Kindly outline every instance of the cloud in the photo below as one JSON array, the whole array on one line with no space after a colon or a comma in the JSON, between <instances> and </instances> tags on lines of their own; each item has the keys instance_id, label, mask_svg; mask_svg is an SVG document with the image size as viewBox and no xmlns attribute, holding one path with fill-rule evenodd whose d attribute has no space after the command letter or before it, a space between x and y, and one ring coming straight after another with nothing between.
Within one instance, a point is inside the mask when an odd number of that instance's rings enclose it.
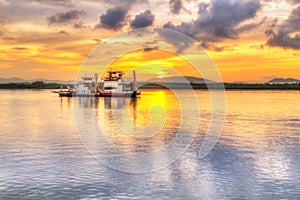
<instances>
[{"instance_id":1,"label":"cloud","mask_svg":"<svg viewBox=\"0 0 300 200\"><path fill-rule=\"evenodd\" d=\"M8 37L4 37L1 39L6 40L13 41L17 39L16 37L12 36L6 36ZM1 35L1 34L0 33L0 35Z\"/></svg>"},{"instance_id":2,"label":"cloud","mask_svg":"<svg viewBox=\"0 0 300 200\"><path fill-rule=\"evenodd\" d=\"M76 4L79 3L84 2L82 3L95 2L103 3L109 4L115 6L126 7L128 8L132 6L133 5L143 3L148 3L148 0L100 0L102 1L98 0L24 0L22 1L29 2L35 2L41 4L49 5L52 6L71 7L76 7ZM1 1L8 1L6 0L0 0L0 5L1 3Z\"/></svg>"},{"instance_id":3,"label":"cloud","mask_svg":"<svg viewBox=\"0 0 300 200\"><path fill-rule=\"evenodd\" d=\"M231 50L229 46L218 46L212 43L206 41L202 41L200 46L207 50L218 52L221 52L225 50Z\"/></svg>"},{"instance_id":4,"label":"cloud","mask_svg":"<svg viewBox=\"0 0 300 200\"><path fill-rule=\"evenodd\" d=\"M127 14L130 9L133 5L138 5L148 3L150 2L147 0L104 0L105 3L109 4L114 6L114 7L107 9L105 13L100 16L100 23L99 23L95 25L95 29L102 28L104 28L114 30L118 30L127 24L127 20L128 18Z\"/></svg>"},{"instance_id":5,"label":"cloud","mask_svg":"<svg viewBox=\"0 0 300 200\"><path fill-rule=\"evenodd\" d=\"M93 41L94 41L98 44L102 43L102 40L100 39L93 39Z\"/></svg>"},{"instance_id":6,"label":"cloud","mask_svg":"<svg viewBox=\"0 0 300 200\"><path fill-rule=\"evenodd\" d=\"M59 6L67 7L74 6L74 2L75 4L74 0L24 0L27 2L37 2L37 3L50 5Z\"/></svg>"},{"instance_id":7,"label":"cloud","mask_svg":"<svg viewBox=\"0 0 300 200\"><path fill-rule=\"evenodd\" d=\"M60 24L67 23L74 20L78 20L79 19L85 15L85 12L82 10L77 10L73 9L71 10L66 12L58 13L54 15L47 17L47 22L48 20L49 24Z\"/></svg>"},{"instance_id":8,"label":"cloud","mask_svg":"<svg viewBox=\"0 0 300 200\"><path fill-rule=\"evenodd\" d=\"M143 48L143 51L145 52L154 51L152 50L157 50L160 48L157 46L153 47L147 47Z\"/></svg>"},{"instance_id":9,"label":"cloud","mask_svg":"<svg viewBox=\"0 0 300 200\"><path fill-rule=\"evenodd\" d=\"M62 30L58 32L58 34L67 35L69 35L69 33L63 30Z\"/></svg>"},{"instance_id":10,"label":"cloud","mask_svg":"<svg viewBox=\"0 0 300 200\"><path fill-rule=\"evenodd\" d=\"M183 53L183 52L191 46L194 42L191 38L186 36L187 35L181 34L176 33L178 32L172 31L167 31L161 30L163 31L158 31L159 35L164 38L164 41L168 42L168 43L173 45L176 49L176 53L179 54Z\"/></svg>"},{"instance_id":11,"label":"cloud","mask_svg":"<svg viewBox=\"0 0 300 200\"><path fill-rule=\"evenodd\" d=\"M6 0L0 0L0 6L8 6L9 4L10 3Z\"/></svg>"},{"instance_id":12,"label":"cloud","mask_svg":"<svg viewBox=\"0 0 300 200\"><path fill-rule=\"evenodd\" d=\"M76 29L81 29L85 28L89 28L91 27L87 25L83 25L85 24L81 21L77 22L72 26Z\"/></svg>"},{"instance_id":13,"label":"cloud","mask_svg":"<svg viewBox=\"0 0 300 200\"><path fill-rule=\"evenodd\" d=\"M11 49L22 51L26 51L30 49L26 47L25 47L14 47Z\"/></svg>"},{"instance_id":14,"label":"cloud","mask_svg":"<svg viewBox=\"0 0 300 200\"><path fill-rule=\"evenodd\" d=\"M300 0L286 0L289 2L295 5L300 3Z\"/></svg>"},{"instance_id":15,"label":"cloud","mask_svg":"<svg viewBox=\"0 0 300 200\"><path fill-rule=\"evenodd\" d=\"M294 4L299 4L300 2L300 0L288 0Z\"/></svg>"},{"instance_id":16,"label":"cloud","mask_svg":"<svg viewBox=\"0 0 300 200\"><path fill-rule=\"evenodd\" d=\"M183 0L170 0L169 3L170 9L173 14L179 14L182 8L183 8L182 1Z\"/></svg>"},{"instance_id":17,"label":"cloud","mask_svg":"<svg viewBox=\"0 0 300 200\"><path fill-rule=\"evenodd\" d=\"M105 0L105 2L114 6L122 7L123 8L128 10L133 5L139 4L148 3L148 0Z\"/></svg>"},{"instance_id":18,"label":"cloud","mask_svg":"<svg viewBox=\"0 0 300 200\"><path fill-rule=\"evenodd\" d=\"M264 48L264 44L256 44L252 45L249 45L249 48L253 48L261 50L265 49Z\"/></svg>"},{"instance_id":19,"label":"cloud","mask_svg":"<svg viewBox=\"0 0 300 200\"><path fill-rule=\"evenodd\" d=\"M7 22L4 17L0 17L0 25L3 25L7 23Z\"/></svg>"},{"instance_id":20,"label":"cloud","mask_svg":"<svg viewBox=\"0 0 300 200\"><path fill-rule=\"evenodd\" d=\"M96 28L101 28L99 27L110 29L117 30L123 27L126 23L126 15L128 10L122 7L115 7L113 8L109 8L106 12L106 13L101 15L100 18L100 24L96 25L95 29Z\"/></svg>"},{"instance_id":21,"label":"cloud","mask_svg":"<svg viewBox=\"0 0 300 200\"><path fill-rule=\"evenodd\" d=\"M132 28L140 28L147 27L152 25L154 21L154 16L151 12L151 10L146 10L146 11L135 16L135 18L130 24Z\"/></svg>"},{"instance_id":22,"label":"cloud","mask_svg":"<svg viewBox=\"0 0 300 200\"><path fill-rule=\"evenodd\" d=\"M285 1L290 4L295 5L296 5L300 3L300 0L261 0L264 2L268 3L269 2L280 3L284 1Z\"/></svg>"},{"instance_id":23,"label":"cloud","mask_svg":"<svg viewBox=\"0 0 300 200\"><path fill-rule=\"evenodd\" d=\"M246 20L254 18L261 7L260 1L258 0L213 0L210 4L200 3L198 12L200 17L195 22L197 27L202 29L206 34L210 34L216 38L236 38L241 28L239 25ZM253 23L250 27L254 27ZM248 24L243 26L250 26Z\"/></svg>"},{"instance_id":24,"label":"cloud","mask_svg":"<svg viewBox=\"0 0 300 200\"><path fill-rule=\"evenodd\" d=\"M300 47L300 6L296 7L298 8L293 9L288 18L283 23L279 25L277 33L274 29L276 23L271 25L271 27L265 31L265 35L269 38L266 44L269 46L276 46L284 48L298 49L299 51Z\"/></svg>"},{"instance_id":25,"label":"cloud","mask_svg":"<svg viewBox=\"0 0 300 200\"><path fill-rule=\"evenodd\" d=\"M164 28L169 28L183 33L197 40L202 40L212 42L216 42L220 41L224 39L237 39L239 34L242 32L248 31L261 24L263 22L256 23L252 23L244 24L245 20L253 19L262 6L259 0L212 0L210 3L201 2L198 7L198 16L196 20L188 22L183 22L179 25L175 25L171 22L164 25Z\"/></svg>"}]
</instances>

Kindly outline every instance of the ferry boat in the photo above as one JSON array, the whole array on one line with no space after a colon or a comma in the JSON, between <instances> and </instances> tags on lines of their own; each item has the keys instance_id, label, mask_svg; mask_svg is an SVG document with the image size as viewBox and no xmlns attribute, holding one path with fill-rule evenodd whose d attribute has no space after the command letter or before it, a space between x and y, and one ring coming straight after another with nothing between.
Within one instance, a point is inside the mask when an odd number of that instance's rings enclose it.
<instances>
[{"instance_id":1,"label":"ferry boat","mask_svg":"<svg viewBox=\"0 0 300 200\"><path fill-rule=\"evenodd\" d=\"M108 71L106 77L104 77L104 81L103 90L100 91L100 96L105 97L134 97L140 94L141 93L137 90L136 83L136 74L134 70L133 73L133 80L129 78L124 77L124 73L121 71Z\"/></svg>"},{"instance_id":2,"label":"ferry boat","mask_svg":"<svg viewBox=\"0 0 300 200\"><path fill-rule=\"evenodd\" d=\"M82 77L82 80L74 85L74 88L70 88L66 91L59 92L59 96L65 96L70 97L77 96L81 96L104 97L135 97L141 93L137 90L136 83L136 74L133 70L133 79L123 76L126 74L121 71L115 71L111 70L107 72L107 76L103 78L104 82L103 83L103 89L98 89L98 74L94 75L95 82L92 77Z\"/></svg>"}]
</instances>

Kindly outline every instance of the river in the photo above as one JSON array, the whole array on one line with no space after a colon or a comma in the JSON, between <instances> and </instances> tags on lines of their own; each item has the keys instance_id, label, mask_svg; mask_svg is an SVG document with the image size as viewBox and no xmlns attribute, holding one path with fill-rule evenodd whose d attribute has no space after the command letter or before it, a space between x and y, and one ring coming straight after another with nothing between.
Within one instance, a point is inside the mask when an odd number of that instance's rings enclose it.
<instances>
[{"instance_id":1,"label":"river","mask_svg":"<svg viewBox=\"0 0 300 200\"><path fill-rule=\"evenodd\" d=\"M300 91L226 91L226 115L222 132L216 144L212 144L213 148L205 158L199 158L199 151L210 124L212 104L208 91L194 91L199 104L199 116L195 113L196 107L191 105L187 112L191 119L199 118L199 127L192 123L186 123L182 134L188 134L190 130L195 130L195 134L185 150L169 160L172 155L166 154L156 157L151 154L171 143L182 126L182 107L190 104L185 90L172 91L164 90L144 90L139 99L107 98L61 98L47 90L0 90L0 199L206 199L300 199ZM144 158L132 164L132 153L150 153L150 157ZM88 132L95 129L95 121L98 126L96 130L102 130L102 138ZM186 105L181 105L175 93L181 94ZM136 135L125 134L124 131L130 132L134 128ZM118 154L113 148L127 154ZM102 143L104 137L107 143ZM145 159L145 164L139 162Z\"/></svg>"}]
</instances>

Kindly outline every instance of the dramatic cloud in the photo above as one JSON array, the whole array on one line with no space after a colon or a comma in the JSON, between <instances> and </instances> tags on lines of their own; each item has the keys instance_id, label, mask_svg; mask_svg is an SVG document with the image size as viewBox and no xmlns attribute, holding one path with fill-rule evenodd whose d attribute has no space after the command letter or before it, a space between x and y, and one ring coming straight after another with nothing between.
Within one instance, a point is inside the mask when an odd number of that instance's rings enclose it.
<instances>
[{"instance_id":1,"label":"dramatic cloud","mask_svg":"<svg viewBox=\"0 0 300 200\"><path fill-rule=\"evenodd\" d=\"M115 7L107 10L106 13L100 16L100 24L96 25L96 28L102 27L104 28L116 30L120 29L120 28L126 24L126 19L127 9L122 7Z\"/></svg>"},{"instance_id":2,"label":"dramatic cloud","mask_svg":"<svg viewBox=\"0 0 300 200\"><path fill-rule=\"evenodd\" d=\"M86 13L82 10L76 10L74 9L66 12L58 13L54 15L47 17L49 24L58 24L67 23L71 21L77 20L84 16L85 14Z\"/></svg>"},{"instance_id":3,"label":"dramatic cloud","mask_svg":"<svg viewBox=\"0 0 300 200\"><path fill-rule=\"evenodd\" d=\"M195 23L197 27L201 29L205 34L209 34L217 38L236 38L239 32L247 30L251 28L255 27L255 24L248 24L241 26L239 25L246 20L254 18L261 7L260 0L214 0L210 4L204 3L200 3L198 13L199 13L199 17Z\"/></svg>"},{"instance_id":4,"label":"dramatic cloud","mask_svg":"<svg viewBox=\"0 0 300 200\"><path fill-rule=\"evenodd\" d=\"M299 6L293 10L290 15L289 18L279 25L277 33L274 29L276 23L274 22L269 29L266 30L265 33L268 38L267 45L272 46L276 46L285 48L300 49L300 6Z\"/></svg>"},{"instance_id":5,"label":"dramatic cloud","mask_svg":"<svg viewBox=\"0 0 300 200\"><path fill-rule=\"evenodd\" d=\"M151 12L150 10L146 10L146 11L135 16L135 18L130 24L132 28L138 28L147 27L152 25L154 21L154 16Z\"/></svg>"},{"instance_id":6,"label":"dramatic cloud","mask_svg":"<svg viewBox=\"0 0 300 200\"><path fill-rule=\"evenodd\" d=\"M114 30L118 30L124 26L127 22L128 17L127 14L131 7L135 5L139 5L147 3L149 3L148 0L104 0L105 3L110 4L114 6L113 8L109 8L106 12L100 16L100 23L96 24L95 29L100 28L104 28Z\"/></svg>"},{"instance_id":7,"label":"dramatic cloud","mask_svg":"<svg viewBox=\"0 0 300 200\"><path fill-rule=\"evenodd\" d=\"M183 34L178 34L177 32L173 31L158 31L159 35L164 38L164 40L170 44L172 44L176 49L176 53L179 54L183 53L183 52L191 46L194 42L194 40L187 36Z\"/></svg>"},{"instance_id":8,"label":"dramatic cloud","mask_svg":"<svg viewBox=\"0 0 300 200\"><path fill-rule=\"evenodd\" d=\"M182 33L194 38L197 39L196 37L195 37L197 33L196 31L196 27L194 23L195 22L183 22L179 25L174 25L170 22L166 23L163 27L163 28L167 28L170 29L175 30Z\"/></svg>"},{"instance_id":9,"label":"dramatic cloud","mask_svg":"<svg viewBox=\"0 0 300 200\"><path fill-rule=\"evenodd\" d=\"M169 3L170 9L173 14L179 14L182 8L183 8L182 1L183 0L170 0Z\"/></svg>"},{"instance_id":10,"label":"dramatic cloud","mask_svg":"<svg viewBox=\"0 0 300 200\"><path fill-rule=\"evenodd\" d=\"M259 0L213 0L209 3L200 2L198 12L198 17L195 21L187 22L183 22L179 25L174 25L170 22L164 25L165 28L169 28L183 33L197 40L202 40L212 42L217 42L223 39L229 38L232 39L236 39L241 32L249 31L263 22L256 23L252 23L244 24L245 21L251 19L255 17L262 6Z\"/></svg>"}]
</instances>

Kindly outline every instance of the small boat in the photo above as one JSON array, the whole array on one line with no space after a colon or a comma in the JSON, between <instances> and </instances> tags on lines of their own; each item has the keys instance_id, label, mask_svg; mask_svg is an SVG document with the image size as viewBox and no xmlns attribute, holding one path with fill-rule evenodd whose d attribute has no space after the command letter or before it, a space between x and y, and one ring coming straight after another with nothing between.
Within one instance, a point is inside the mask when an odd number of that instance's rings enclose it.
<instances>
[{"instance_id":1,"label":"small boat","mask_svg":"<svg viewBox=\"0 0 300 200\"><path fill-rule=\"evenodd\" d=\"M98 90L98 74L94 75L95 82L92 77L82 77L82 80L74 85L74 88L68 87L68 90L59 92L59 96L64 97L82 96L101 97L135 97L141 94L137 89L136 84L136 74L133 70L133 78L129 78L124 76L126 74L121 71L115 71L111 70L107 72L107 75L102 79L104 80L103 85L103 89Z\"/></svg>"},{"instance_id":2,"label":"small boat","mask_svg":"<svg viewBox=\"0 0 300 200\"><path fill-rule=\"evenodd\" d=\"M69 91L61 91L60 93L59 91L59 96L62 97L71 97L75 95L71 92Z\"/></svg>"},{"instance_id":3,"label":"small boat","mask_svg":"<svg viewBox=\"0 0 300 200\"><path fill-rule=\"evenodd\" d=\"M87 76L82 77L82 80L74 84L74 88L68 86L67 91L61 91L59 92L59 96L64 97L83 96L88 96L93 97L97 96L97 88L98 76L99 75L95 74L95 80L94 82L93 77L85 77Z\"/></svg>"}]
</instances>

